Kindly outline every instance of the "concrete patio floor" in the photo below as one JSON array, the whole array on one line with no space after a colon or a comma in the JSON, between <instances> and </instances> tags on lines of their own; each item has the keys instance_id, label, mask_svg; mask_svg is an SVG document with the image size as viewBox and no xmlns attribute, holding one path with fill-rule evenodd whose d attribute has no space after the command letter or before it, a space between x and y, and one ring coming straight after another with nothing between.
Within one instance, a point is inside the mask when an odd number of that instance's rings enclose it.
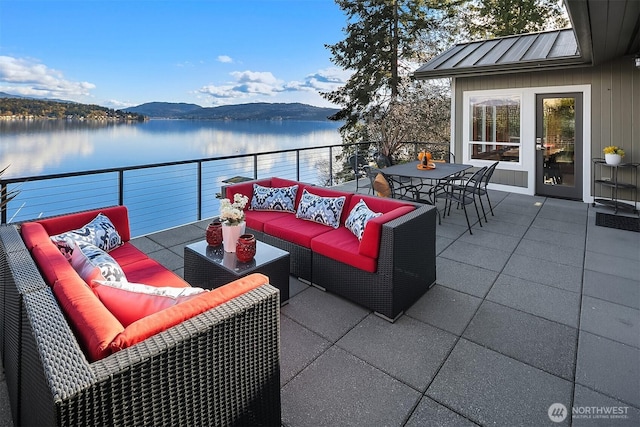
<instances>
[{"instance_id":1,"label":"concrete patio floor","mask_svg":"<svg viewBox=\"0 0 640 427\"><path fill-rule=\"evenodd\" d=\"M595 213L610 211L578 202L492 191L491 196L495 212L481 228L476 221L469 235L462 210L454 210L437 228L437 283L395 323L386 322L365 308L291 278L291 300L281 310L281 371L282 425L287 426L332 426L515 425L640 426L640 233L595 226ZM134 244L175 272L183 276L183 246L202 239L208 220L134 239ZM11 425L4 379L0 384L0 425Z\"/></svg>"}]
</instances>

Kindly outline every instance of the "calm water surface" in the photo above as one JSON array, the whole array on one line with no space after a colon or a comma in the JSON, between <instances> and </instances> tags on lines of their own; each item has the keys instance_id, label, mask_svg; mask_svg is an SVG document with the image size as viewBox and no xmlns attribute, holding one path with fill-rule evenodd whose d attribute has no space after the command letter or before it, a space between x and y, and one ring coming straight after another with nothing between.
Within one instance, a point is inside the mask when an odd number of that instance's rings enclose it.
<instances>
[{"instance_id":1,"label":"calm water surface","mask_svg":"<svg viewBox=\"0 0 640 427\"><path fill-rule=\"evenodd\" d=\"M341 144L341 138L337 130L341 123L331 122L275 121L223 121L152 120L145 123L123 124L105 124L93 122L70 122L58 120L42 121L0 121L0 167L11 165L5 177L19 177L172 161L184 160L335 144Z\"/></svg>"},{"instance_id":2,"label":"calm water surface","mask_svg":"<svg viewBox=\"0 0 640 427\"><path fill-rule=\"evenodd\" d=\"M109 124L57 121L0 121L0 168L10 165L6 177L26 177L60 173L254 153L261 153L287 149L340 144L339 123L331 122L267 121L233 121L229 122L162 120L153 120L145 123L127 124ZM251 176L254 160L248 159L207 162L202 166L202 199L197 194L197 164L191 164L126 172L123 179L124 203L128 208L132 235L136 236L195 221L198 216L198 204L203 217L215 216L219 210L219 200L216 196L224 178L238 175ZM8 207L8 221L19 221L118 204L118 173L111 173L88 177L84 176L44 181L34 180L18 185L20 193ZM296 154L291 153L262 159L259 168L263 176L287 176L284 167L295 173ZM300 178L313 183L319 170L312 158L302 158L301 167L305 173L314 175Z\"/></svg>"}]
</instances>

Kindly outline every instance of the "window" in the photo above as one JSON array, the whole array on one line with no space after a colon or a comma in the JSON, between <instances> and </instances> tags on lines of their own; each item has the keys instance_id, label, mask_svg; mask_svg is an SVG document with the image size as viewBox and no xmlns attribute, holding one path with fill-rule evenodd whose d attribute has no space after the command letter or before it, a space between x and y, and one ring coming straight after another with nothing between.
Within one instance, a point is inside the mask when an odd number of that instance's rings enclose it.
<instances>
[{"instance_id":1,"label":"window","mask_svg":"<svg viewBox=\"0 0 640 427\"><path fill-rule=\"evenodd\" d=\"M473 96L469 98L470 114L469 154L471 159L510 162L520 162L520 137L521 99L520 95L492 95L490 96Z\"/></svg>"}]
</instances>

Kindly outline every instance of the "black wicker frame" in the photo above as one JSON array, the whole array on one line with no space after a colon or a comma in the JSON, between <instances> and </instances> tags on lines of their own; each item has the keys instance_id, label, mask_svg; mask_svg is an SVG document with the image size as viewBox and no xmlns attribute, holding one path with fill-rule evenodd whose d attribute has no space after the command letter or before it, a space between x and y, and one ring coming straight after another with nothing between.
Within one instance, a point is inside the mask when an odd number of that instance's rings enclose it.
<instances>
[{"instance_id":1,"label":"black wicker frame","mask_svg":"<svg viewBox=\"0 0 640 427\"><path fill-rule=\"evenodd\" d=\"M383 225L377 271L372 273L356 268L329 257L313 253L312 258L312 271L313 283L371 309L389 320L393 321L423 295L436 282L436 250L435 243L436 211L434 207L422 205L415 210Z\"/></svg>"},{"instance_id":2,"label":"black wicker frame","mask_svg":"<svg viewBox=\"0 0 640 427\"><path fill-rule=\"evenodd\" d=\"M46 285L15 226L0 226L0 262L2 282L0 297L2 312L2 353L14 425L281 425L279 353L279 295L277 289L267 284L108 357L91 363L87 360L51 289Z\"/></svg>"},{"instance_id":3,"label":"black wicker frame","mask_svg":"<svg viewBox=\"0 0 640 427\"><path fill-rule=\"evenodd\" d=\"M436 249L435 245L436 209L433 205L416 204L415 210L396 219L383 224L378 261L378 268L374 274L351 266L338 260L315 253L310 249L256 230L246 228L264 242L290 252L290 274L351 300L370 309L390 321L394 321L436 282ZM224 195L228 191L233 191L233 184L222 188Z\"/></svg>"}]
</instances>

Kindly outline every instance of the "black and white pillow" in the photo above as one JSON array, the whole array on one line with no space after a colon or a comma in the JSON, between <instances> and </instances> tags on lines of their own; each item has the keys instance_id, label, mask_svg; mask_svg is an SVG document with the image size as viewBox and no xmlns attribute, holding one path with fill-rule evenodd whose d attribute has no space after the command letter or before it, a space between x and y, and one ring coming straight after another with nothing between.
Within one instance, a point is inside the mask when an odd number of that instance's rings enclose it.
<instances>
[{"instance_id":1,"label":"black and white pillow","mask_svg":"<svg viewBox=\"0 0 640 427\"><path fill-rule=\"evenodd\" d=\"M366 226L367 222L373 218L379 217L383 214L371 211L362 198L354 207L349 214L349 215L345 222L345 227L349 229L359 240L361 240Z\"/></svg>"},{"instance_id":2,"label":"black and white pillow","mask_svg":"<svg viewBox=\"0 0 640 427\"><path fill-rule=\"evenodd\" d=\"M294 185L289 187L264 187L254 183L253 188L253 195L250 208L253 210L282 211L294 213L295 211L295 201L297 193L298 185Z\"/></svg>"},{"instance_id":3,"label":"black and white pillow","mask_svg":"<svg viewBox=\"0 0 640 427\"><path fill-rule=\"evenodd\" d=\"M87 284L91 284L93 280L120 281L127 281L125 274L115 259L99 248L89 243L82 243L75 242L73 253L71 260L71 265Z\"/></svg>"},{"instance_id":4,"label":"black and white pillow","mask_svg":"<svg viewBox=\"0 0 640 427\"><path fill-rule=\"evenodd\" d=\"M323 197L309 193L305 188L296 213L297 218L303 219L326 225L337 229L339 227L341 215L345 202L346 196L334 197Z\"/></svg>"},{"instance_id":5,"label":"black and white pillow","mask_svg":"<svg viewBox=\"0 0 640 427\"><path fill-rule=\"evenodd\" d=\"M108 252L122 245L123 243L121 237L113 224L108 217L100 213L90 222L78 229L52 236L50 238L66 258L70 261L73 253L75 242L88 243Z\"/></svg>"}]
</instances>

